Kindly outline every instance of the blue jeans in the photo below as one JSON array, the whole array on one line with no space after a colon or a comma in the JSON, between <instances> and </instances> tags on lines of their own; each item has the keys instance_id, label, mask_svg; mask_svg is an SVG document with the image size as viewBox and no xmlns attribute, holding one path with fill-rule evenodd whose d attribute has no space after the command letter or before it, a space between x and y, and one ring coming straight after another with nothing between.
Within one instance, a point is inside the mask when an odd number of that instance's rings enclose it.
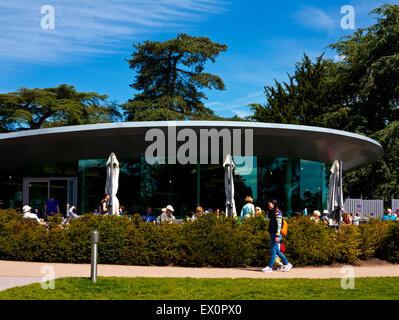
<instances>
[{"instance_id":1,"label":"blue jeans","mask_svg":"<svg viewBox=\"0 0 399 320\"><path fill-rule=\"evenodd\" d=\"M285 256L280 252L279 243L281 240L282 236L281 235L277 236L279 237L279 242L276 242L275 239L277 237L276 234L270 234L270 242L271 240L270 247L270 256L269 267L272 268L275 262L276 256L277 255L280 257L283 262L284 265L287 265L289 263Z\"/></svg>"}]
</instances>

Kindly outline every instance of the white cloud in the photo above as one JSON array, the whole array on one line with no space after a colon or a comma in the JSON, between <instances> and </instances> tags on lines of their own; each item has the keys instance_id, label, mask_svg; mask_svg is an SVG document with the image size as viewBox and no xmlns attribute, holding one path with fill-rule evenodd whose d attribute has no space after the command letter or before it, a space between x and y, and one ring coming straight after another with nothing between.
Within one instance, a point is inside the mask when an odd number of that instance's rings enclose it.
<instances>
[{"instance_id":1,"label":"white cloud","mask_svg":"<svg viewBox=\"0 0 399 320\"><path fill-rule=\"evenodd\" d=\"M330 17L327 13L320 9L310 6L304 6L301 10L294 14L294 18L301 24L315 29L321 29L330 31L334 29L338 24L340 20L336 21Z\"/></svg>"},{"instance_id":2,"label":"white cloud","mask_svg":"<svg viewBox=\"0 0 399 320\"><path fill-rule=\"evenodd\" d=\"M182 26L202 21L210 14L215 14L224 11L221 0L77 0L53 0L43 1L21 0L16 1L0 0L0 59L6 61L13 59L43 63L64 62L99 53L110 53L118 51L122 42L140 40L143 34L151 32L177 32ZM52 5L55 10L55 30L42 30L40 22L43 16L40 9L44 5Z\"/></svg>"},{"instance_id":3,"label":"white cloud","mask_svg":"<svg viewBox=\"0 0 399 320\"><path fill-rule=\"evenodd\" d=\"M336 62L340 62L345 60L346 58L346 56L345 55L341 55L337 54L338 55L335 55L333 59L335 63Z\"/></svg>"},{"instance_id":4,"label":"white cloud","mask_svg":"<svg viewBox=\"0 0 399 320\"><path fill-rule=\"evenodd\" d=\"M242 117L248 116L252 113L248 105L254 103L259 103L265 100L265 94L263 90L254 92L248 94L243 97L235 99L230 101L224 102L217 101L206 103L206 107L210 108L218 113L225 111L230 111L237 115L237 116Z\"/></svg>"},{"instance_id":5,"label":"white cloud","mask_svg":"<svg viewBox=\"0 0 399 320\"><path fill-rule=\"evenodd\" d=\"M241 110L243 109L233 109L232 112L234 112L238 117L243 118L244 118L251 115L252 114L251 110L247 108L248 109Z\"/></svg>"}]
</instances>

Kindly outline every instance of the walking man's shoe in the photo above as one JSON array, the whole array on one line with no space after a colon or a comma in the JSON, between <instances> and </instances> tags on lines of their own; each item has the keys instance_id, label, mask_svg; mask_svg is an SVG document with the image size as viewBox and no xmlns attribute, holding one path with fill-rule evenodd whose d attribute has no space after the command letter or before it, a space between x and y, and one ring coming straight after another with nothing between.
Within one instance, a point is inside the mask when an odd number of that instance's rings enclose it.
<instances>
[{"instance_id":1,"label":"walking man's shoe","mask_svg":"<svg viewBox=\"0 0 399 320\"><path fill-rule=\"evenodd\" d=\"M294 266L290 263L288 264L285 266L284 266L282 271L285 272L287 272Z\"/></svg>"},{"instance_id":2,"label":"walking man's shoe","mask_svg":"<svg viewBox=\"0 0 399 320\"><path fill-rule=\"evenodd\" d=\"M262 272L271 272L274 270L268 266L266 266L263 270L262 268Z\"/></svg>"}]
</instances>

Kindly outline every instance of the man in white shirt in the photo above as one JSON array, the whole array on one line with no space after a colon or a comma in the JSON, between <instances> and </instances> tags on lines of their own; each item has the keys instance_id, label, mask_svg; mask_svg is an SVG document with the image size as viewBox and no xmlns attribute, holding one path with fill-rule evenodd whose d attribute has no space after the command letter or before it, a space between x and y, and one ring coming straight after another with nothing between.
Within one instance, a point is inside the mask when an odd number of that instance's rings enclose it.
<instances>
[{"instance_id":1,"label":"man in white shirt","mask_svg":"<svg viewBox=\"0 0 399 320\"><path fill-rule=\"evenodd\" d=\"M160 216L158 216L157 221L158 224L170 223L174 223L172 222L175 221L175 217L173 214L174 210L172 206L170 205L166 206L168 207L162 209L162 212Z\"/></svg>"},{"instance_id":2,"label":"man in white shirt","mask_svg":"<svg viewBox=\"0 0 399 320\"><path fill-rule=\"evenodd\" d=\"M360 218L360 213L358 210L353 218L353 225L357 225L358 227L361 217Z\"/></svg>"}]
</instances>

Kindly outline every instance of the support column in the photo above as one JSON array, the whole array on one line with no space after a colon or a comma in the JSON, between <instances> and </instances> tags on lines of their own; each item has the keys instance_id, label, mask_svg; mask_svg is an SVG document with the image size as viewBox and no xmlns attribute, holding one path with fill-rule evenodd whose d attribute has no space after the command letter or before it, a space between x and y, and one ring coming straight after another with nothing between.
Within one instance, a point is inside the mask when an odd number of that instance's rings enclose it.
<instances>
[{"instance_id":1,"label":"support column","mask_svg":"<svg viewBox=\"0 0 399 320\"><path fill-rule=\"evenodd\" d=\"M196 176L197 184L197 206L200 206L200 158L198 154L197 159L197 178Z\"/></svg>"},{"instance_id":2,"label":"support column","mask_svg":"<svg viewBox=\"0 0 399 320\"><path fill-rule=\"evenodd\" d=\"M287 160L286 173L286 182L285 186L286 196L286 212L291 215L292 213L292 162L293 160L291 158Z\"/></svg>"},{"instance_id":3,"label":"support column","mask_svg":"<svg viewBox=\"0 0 399 320\"><path fill-rule=\"evenodd\" d=\"M80 186L81 184L80 191L81 196L80 199L80 213L82 214L86 213L86 203L85 205L86 199L86 170L85 165L81 166L78 164L79 165L80 179Z\"/></svg>"}]
</instances>

